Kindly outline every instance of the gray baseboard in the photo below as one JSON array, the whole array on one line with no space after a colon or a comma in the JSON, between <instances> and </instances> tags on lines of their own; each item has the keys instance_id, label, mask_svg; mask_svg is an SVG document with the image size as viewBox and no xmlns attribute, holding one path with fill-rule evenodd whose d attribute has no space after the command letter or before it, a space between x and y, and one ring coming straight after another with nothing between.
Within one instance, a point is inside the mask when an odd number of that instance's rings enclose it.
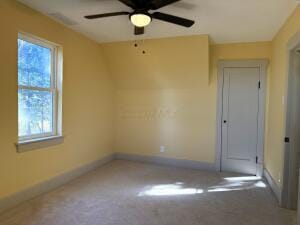
<instances>
[{"instance_id":1,"label":"gray baseboard","mask_svg":"<svg viewBox=\"0 0 300 225\"><path fill-rule=\"evenodd\" d=\"M180 159L170 158L155 156L141 155L133 154L119 153L115 153L115 159L133 161L146 163L150 163L160 165L170 166L183 168L190 169L202 170L211 171L216 171L216 168L215 163L209 163L190 160Z\"/></svg>"},{"instance_id":2,"label":"gray baseboard","mask_svg":"<svg viewBox=\"0 0 300 225\"><path fill-rule=\"evenodd\" d=\"M101 159L88 164L67 172L61 175L55 177L19 192L7 197L0 199L0 213L17 205L23 202L31 199L37 196L50 191L69 182L74 179L105 164L113 160L114 158L114 153Z\"/></svg>"},{"instance_id":3,"label":"gray baseboard","mask_svg":"<svg viewBox=\"0 0 300 225\"><path fill-rule=\"evenodd\" d=\"M270 174L267 169L264 169L264 171L263 175L267 181L273 192L275 196L278 201L278 202L281 206L281 192L282 192L281 190L276 183Z\"/></svg>"}]
</instances>

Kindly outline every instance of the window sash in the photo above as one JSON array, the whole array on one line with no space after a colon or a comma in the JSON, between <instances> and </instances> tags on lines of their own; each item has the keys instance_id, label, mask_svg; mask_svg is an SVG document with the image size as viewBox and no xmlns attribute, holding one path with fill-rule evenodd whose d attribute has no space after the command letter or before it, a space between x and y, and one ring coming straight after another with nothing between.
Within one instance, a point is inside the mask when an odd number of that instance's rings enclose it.
<instances>
[{"instance_id":1,"label":"window sash","mask_svg":"<svg viewBox=\"0 0 300 225\"><path fill-rule=\"evenodd\" d=\"M31 37L28 35L24 35L26 34L19 33L18 38L22 40L33 44L36 45L52 50L52 52L56 50L58 48L55 46L56 45L49 42L42 40L39 38L35 37Z\"/></svg>"},{"instance_id":2,"label":"window sash","mask_svg":"<svg viewBox=\"0 0 300 225\"><path fill-rule=\"evenodd\" d=\"M37 134L25 135L19 136L19 140L21 141L25 141L33 139L45 138L47 137L56 136L58 135L57 122L57 112L58 108L57 105L58 91L55 89L42 88L38 88L34 87L35 88L29 87L24 86L26 87L21 86L18 90L25 90L42 91L52 93L52 122L51 120L52 126L52 132L48 132Z\"/></svg>"},{"instance_id":3,"label":"window sash","mask_svg":"<svg viewBox=\"0 0 300 225\"><path fill-rule=\"evenodd\" d=\"M43 133L39 134L25 135L22 136L18 135L19 139L19 141L27 141L36 139L40 139L55 136L59 135L58 134L58 100L59 92L57 88L57 77L58 51L57 47L52 44L48 43L37 38L28 37L28 36L21 34L19 34L19 39L33 44L36 45L47 48L51 50L51 69L50 78L51 84L50 82L51 87L49 88L38 87L25 85L18 85L18 90L26 90L41 91L48 92L52 93L52 132Z\"/></svg>"}]
</instances>

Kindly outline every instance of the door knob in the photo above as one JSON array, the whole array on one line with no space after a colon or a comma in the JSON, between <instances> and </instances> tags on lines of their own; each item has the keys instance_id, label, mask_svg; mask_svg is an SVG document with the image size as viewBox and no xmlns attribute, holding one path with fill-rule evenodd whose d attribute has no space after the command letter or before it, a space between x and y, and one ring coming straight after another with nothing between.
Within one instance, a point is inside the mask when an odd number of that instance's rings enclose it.
<instances>
[{"instance_id":1,"label":"door knob","mask_svg":"<svg viewBox=\"0 0 300 225\"><path fill-rule=\"evenodd\" d=\"M290 143L290 138L289 137L285 137L284 140L285 143Z\"/></svg>"},{"instance_id":2,"label":"door knob","mask_svg":"<svg viewBox=\"0 0 300 225\"><path fill-rule=\"evenodd\" d=\"M227 120L222 121L224 122L225 125L227 122Z\"/></svg>"}]
</instances>

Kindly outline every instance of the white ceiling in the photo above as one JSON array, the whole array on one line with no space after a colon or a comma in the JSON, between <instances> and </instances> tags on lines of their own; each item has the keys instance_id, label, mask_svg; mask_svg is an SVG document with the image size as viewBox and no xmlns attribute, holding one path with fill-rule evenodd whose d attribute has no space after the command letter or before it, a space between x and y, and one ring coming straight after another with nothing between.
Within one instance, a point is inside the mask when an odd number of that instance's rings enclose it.
<instances>
[{"instance_id":1,"label":"white ceiling","mask_svg":"<svg viewBox=\"0 0 300 225\"><path fill-rule=\"evenodd\" d=\"M155 38L203 34L209 34L212 39L215 43L246 42L263 41L270 41L292 12L296 6L296 0L182 0L182 1L163 8L159 11L195 20L196 24L189 29L160 21L154 21L146 29L146 34L138 38ZM138 39L133 34L133 28L127 16L112 17L95 20L87 20L83 18L84 15L131 10L117 0L18 0L21 2L53 18L50 14L63 15L65 21L71 29L78 31L100 43L107 42L133 40Z\"/></svg>"}]
</instances>

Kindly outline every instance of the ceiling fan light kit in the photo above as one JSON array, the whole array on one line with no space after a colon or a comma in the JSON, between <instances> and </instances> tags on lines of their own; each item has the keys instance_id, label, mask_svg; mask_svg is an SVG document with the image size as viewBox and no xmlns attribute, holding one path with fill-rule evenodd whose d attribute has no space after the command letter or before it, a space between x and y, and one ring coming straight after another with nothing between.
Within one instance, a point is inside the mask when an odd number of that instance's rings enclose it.
<instances>
[{"instance_id":1,"label":"ceiling fan light kit","mask_svg":"<svg viewBox=\"0 0 300 225\"><path fill-rule=\"evenodd\" d=\"M137 27L144 27L148 26L151 22L152 21L152 17L148 14L144 13L134 13L130 15L130 19L133 25Z\"/></svg>"},{"instance_id":2,"label":"ceiling fan light kit","mask_svg":"<svg viewBox=\"0 0 300 225\"><path fill-rule=\"evenodd\" d=\"M107 17L126 15L129 15L130 22L135 26L134 33L136 35L142 35L145 31L144 27L148 26L151 22L154 19L174 24L185 27L192 27L195 22L187 19L176 16L170 15L165 13L155 12L151 14L148 12L151 10L157 10L165 6L166 6L182 0L119 0L120 2L133 9L133 12L116 12L110 13L100 14L85 16L86 19L95 19Z\"/></svg>"}]
</instances>

